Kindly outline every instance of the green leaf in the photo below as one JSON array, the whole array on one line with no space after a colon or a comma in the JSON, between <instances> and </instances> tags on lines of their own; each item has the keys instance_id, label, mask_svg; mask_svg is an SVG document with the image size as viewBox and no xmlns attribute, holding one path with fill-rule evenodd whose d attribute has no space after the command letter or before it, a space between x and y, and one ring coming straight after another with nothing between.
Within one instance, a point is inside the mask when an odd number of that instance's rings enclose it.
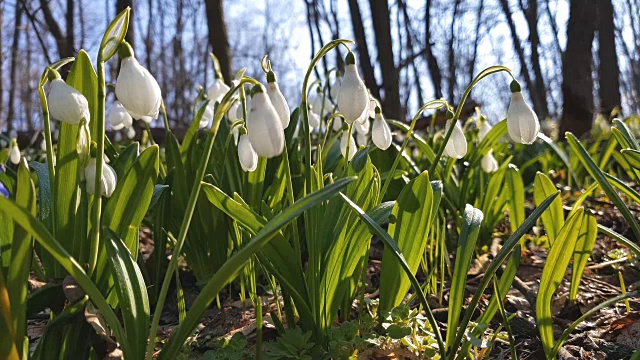
<instances>
[{"instance_id":1,"label":"green leaf","mask_svg":"<svg viewBox=\"0 0 640 360\"><path fill-rule=\"evenodd\" d=\"M544 348L545 354L549 355L554 343L552 324L553 315L551 311L551 302L553 295L559 286L563 279L574 250L580 232L580 228L583 221L584 210L581 208L569 217L559 233L553 245L550 250L541 276L536 305L536 322L538 326L542 343Z\"/></svg>"},{"instance_id":2,"label":"green leaf","mask_svg":"<svg viewBox=\"0 0 640 360\"><path fill-rule=\"evenodd\" d=\"M509 211L509 220L511 231L515 232L518 227L523 223L525 218L524 203L525 199L524 190L524 185L518 169L515 165L509 164L505 176L505 180L506 190L509 195L507 204Z\"/></svg>"},{"instance_id":3,"label":"green leaf","mask_svg":"<svg viewBox=\"0 0 640 360\"><path fill-rule=\"evenodd\" d=\"M149 301L144 281L140 270L129 250L115 232L105 226L103 230L107 240L106 248L112 269L118 301L124 321L124 328L128 345L124 347L130 351L123 355L128 358L143 359L145 354L146 343L139 339L146 339L148 335L150 314Z\"/></svg>"},{"instance_id":4,"label":"green leaf","mask_svg":"<svg viewBox=\"0 0 640 360\"><path fill-rule=\"evenodd\" d=\"M162 349L159 360L174 359L177 355L188 336L190 336L198 321L222 288L235 278L236 274L242 269L249 260L283 228L291 221L309 209L327 200L357 178L351 177L341 179L325 187L321 190L311 193L287 208L281 213L277 215L270 221L242 248L228 259L219 270L212 277L202 289L200 293L193 303L183 323L179 325L176 331Z\"/></svg>"},{"instance_id":5,"label":"green leaf","mask_svg":"<svg viewBox=\"0 0 640 360\"><path fill-rule=\"evenodd\" d=\"M0 333L5 334L2 341L0 341L0 357L9 360L17 360L21 359L17 352L13 325L14 321L11 315L11 307L9 301L9 297L6 284L2 273L0 270Z\"/></svg>"},{"instance_id":6,"label":"green leaf","mask_svg":"<svg viewBox=\"0 0 640 360\"><path fill-rule=\"evenodd\" d=\"M388 231L396 242L413 274L417 272L427 243L430 227L437 212L442 194L442 182L430 183L429 174L425 171L404 187L392 209L392 221L388 227ZM391 251L385 251L382 258L380 278L380 301L379 306L381 314L389 311L399 305L404 298L411 285L401 266Z\"/></svg>"},{"instance_id":7,"label":"green leaf","mask_svg":"<svg viewBox=\"0 0 640 360\"><path fill-rule=\"evenodd\" d=\"M101 42L100 48L101 54L101 59L99 60L106 62L117 53L118 48L124 39L128 29L130 13L130 8L127 7L111 22L106 31Z\"/></svg>"},{"instance_id":8,"label":"green leaf","mask_svg":"<svg viewBox=\"0 0 640 360\"><path fill-rule=\"evenodd\" d=\"M467 273L475 252L477 238L484 215L481 211L468 204L465 208L462 231L459 238L456 253L456 259L453 272L451 285L447 326L446 343L448 350L454 341L457 330L461 312L458 310L463 308L465 298L464 293L467 280ZM464 332L467 329L459 329Z\"/></svg>"},{"instance_id":9,"label":"green leaf","mask_svg":"<svg viewBox=\"0 0 640 360\"><path fill-rule=\"evenodd\" d=\"M624 149L620 151L624 156L630 165L637 170L640 170L640 151L632 149Z\"/></svg>"},{"instance_id":10,"label":"green leaf","mask_svg":"<svg viewBox=\"0 0 640 360\"><path fill-rule=\"evenodd\" d=\"M596 218L592 215L585 212L576 244L573 256L573 262L572 277L570 291L570 300L576 301L580 281L589 258L591 255L597 238L598 226Z\"/></svg>"},{"instance_id":11,"label":"green leaf","mask_svg":"<svg viewBox=\"0 0 640 360\"><path fill-rule=\"evenodd\" d=\"M413 274L403 255L394 239L356 204L343 194L340 194L342 198L351 208L367 225L372 234L377 236L385 245L385 249L389 249L396 258L407 276L418 298L423 306L430 324L434 332L438 345L441 356L445 357L446 351L437 323L420 285L418 281Z\"/></svg>"},{"instance_id":12,"label":"green leaf","mask_svg":"<svg viewBox=\"0 0 640 360\"><path fill-rule=\"evenodd\" d=\"M543 223L548 237L550 245L552 245L560 230L564 224L564 211L563 211L561 198L556 198L549 208L541 217ZM538 171L534 180L534 186L533 193L536 206L538 206L547 198L551 195L557 192L557 190L552 181L544 174Z\"/></svg>"},{"instance_id":13,"label":"green leaf","mask_svg":"<svg viewBox=\"0 0 640 360\"><path fill-rule=\"evenodd\" d=\"M629 239L607 227L606 227L598 223L598 232L602 233L605 235L610 237L628 248L634 255L636 257L640 258L640 247L635 243Z\"/></svg>"},{"instance_id":14,"label":"green leaf","mask_svg":"<svg viewBox=\"0 0 640 360\"><path fill-rule=\"evenodd\" d=\"M11 201L0 196L0 208L4 209L7 215L17 223L35 239L76 281L87 294L103 316L120 344L125 344L126 340L123 330L117 317L110 306L92 281L87 275L80 264L70 255L60 243L56 241L43 224L32 215Z\"/></svg>"},{"instance_id":15,"label":"green leaf","mask_svg":"<svg viewBox=\"0 0 640 360\"><path fill-rule=\"evenodd\" d=\"M618 142L622 148L630 148L636 150L640 150L640 145L629 127L622 121L618 119L614 119L612 122L612 132Z\"/></svg>"},{"instance_id":16,"label":"green leaf","mask_svg":"<svg viewBox=\"0 0 640 360\"><path fill-rule=\"evenodd\" d=\"M569 132L565 135L570 146L578 158L588 171L590 176L594 178L602 188L605 193L611 200L621 213L632 230L637 239L640 239L640 226L634 216L609 182L605 174L596 164L583 146L575 136Z\"/></svg>"}]
</instances>

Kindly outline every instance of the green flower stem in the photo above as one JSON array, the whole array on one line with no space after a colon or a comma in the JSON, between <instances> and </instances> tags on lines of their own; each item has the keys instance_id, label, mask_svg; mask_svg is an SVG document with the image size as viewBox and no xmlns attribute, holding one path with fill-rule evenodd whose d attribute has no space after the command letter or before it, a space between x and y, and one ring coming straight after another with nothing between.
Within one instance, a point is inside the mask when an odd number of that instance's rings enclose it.
<instances>
[{"instance_id":1,"label":"green flower stem","mask_svg":"<svg viewBox=\"0 0 640 360\"><path fill-rule=\"evenodd\" d=\"M415 126L421 115L424 111L429 110L437 110L448 105L446 101L442 99L436 99L428 102L422 106L414 116L413 118L402 145L394 161L380 193L380 197L381 201L383 200L387 190L389 186L394 173L403 154L414 131ZM432 170L428 173L432 176Z\"/></svg>"},{"instance_id":2,"label":"green flower stem","mask_svg":"<svg viewBox=\"0 0 640 360\"><path fill-rule=\"evenodd\" d=\"M334 112L330 118L328 120L326 126L326 130L322 144L322 148L324 149L325 148L329 133L332 128L333 121L338 117L342 118L344 122L344 115L339 112Z\"/></svg>"},{"instance_id":3,"label":"green flower stem","mask_svg":"<svg viewBox=\"0 0 640 360\"><path fill-rule=\"evenodd\" d=\"M474 78L474 79L468 86L463 94L462 98L456 109L454 116L451 122L451 125L446 134L443 141L439 147L434 160L429 169L429 174L433 174L452 133L456 123L459 119L465 102L473 88L478 82L489 75L500 72L505 71L513 78L513 74L509 68L502 66L493 66L484 70Z\"/></svg>"},{"instance_id":4,"label":"green flower stem","mask_svg":"<svg viewBox=\"0 0 640 360\"><path fill-rule=\"evenodd\" d=\"M183 220L180 228L179 235L174 245L171 259L168 265L156 305L156 309L153 316L150 329L146 354L146 359L151 360L153 356L153 352L155 345L155 339L159 322L173 274L176 270L178 265L178 260L181 253L194 212L201 186L211 155L218 128L225 114L229 109L232 103L231 99L232 95L246 83L258 84L256 80L246 77L244 77L236 87L231 90L224 96L216 110L211 129L207 136L204 155L201 159L193 184Z\"/></svg>"},{"instance_id":5,"label":"green flower stem","mask_svg":"<svg viewBox=\"0 0 640 360\"><path fill-rule=\"evenodd\" d=\"M313 70L322 57L324 57L327 53L341 44L349 49L346 44L353 42L349 40L337 39L325 45L315 56L312 60L303 81L301 107L302 109L303 121L302 125L304 134L303 136L305 152L304 153L305 166L311 167L311 138L309 129L308 88L309 80ZM303 196L311 191L311 177L312 175L310 170L305 170L305 190Z\"/></svg>"},{"instance_id":6,"label":"green flower stem","mask_svg":"<svg viewBox=\"0 0 640 360\"><path fill-rule=\"evenodd\" d=\"M50 119L47 100L44 89L44 84L41 82L38 88L44 124L44 135L46 146L46 154L49 180L50 186L53 187L55 179L55 172L51 132ZM50 220L51 228L50 227L51 233L55 234L55 223L56 225L55 216L56 216L55 211L50 211L51 221ZM55 196L51 196L51 209L55 209ZM48 71L48 67L43 74L42 78L46 78Z\"/></svg>"},{"instance_id":7,"label":"green flower stem","mask_svg":"<svg viewBox=\"0 0 640 360\"><path fill-rule=\"evenodd\" d=\"M97 93L97 104L96 125L97 135L96 142L97 146L96 153L96 166L95 189L92 207L92 219L91 223L93 227L90 240L90 249L88 274L91 276L96 266L98 258L98 251L100 235L100 231L102 198L102 182L105 140L105 101L106 91L104 62L102 58L102 51L99 51L97 65L97 76L98 80Z\"/></svg>"}]
</instances>

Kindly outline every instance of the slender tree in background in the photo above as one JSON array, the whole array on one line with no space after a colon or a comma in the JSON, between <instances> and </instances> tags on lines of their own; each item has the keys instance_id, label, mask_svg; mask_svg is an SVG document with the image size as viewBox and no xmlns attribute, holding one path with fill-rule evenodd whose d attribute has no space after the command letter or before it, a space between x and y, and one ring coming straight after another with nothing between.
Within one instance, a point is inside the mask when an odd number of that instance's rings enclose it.
<instances>
[{"instance_id":1,"label":"slender tree in background","mask_svg":"<svg viewBox=\"0 0 640 360\"><path fill-rule=\"evenodd\" d=\"M10 81L10 84L16 84L17 82L18 66L20 65L18 59L19 55L18 50L22 28L23 8L24 7L19 4L15 6L14 29L11 48L10 71L9 77ZM11 86L9 92L7 116L7 131L14 129L15 109L15 100L17 87Z\"/></svg>"},{"instance_id":2,"label":"slender tree in background","mask_svg":"<svg viewBox=\"0 0 640 360\"><path fill-rule=\"evenodd\" d=\"M429 72L434 89L434 92L437 98L442 98L443 94L442 89L442 78L443 78L441 70L433 51L433 47L431 31L431 11L433 0L427 0L425 10L425 55L427 62Z\"/></svg>"},{"instance_id":3,"label":"slender tree in background","mask_svg":"<svg viewBox=\"0 0 640 360\"><path fill-rule=\"evenodd\" d=\"M567 25L567 44L563 60L563 82L562 86L563 102L563 111L560 130L561 138L567 130L578 136L582 136L590 131L594 112L593 81L592 74L592 45L594 38L597 0L571 0L569 19Z\"/></svg>"},{"instance_id":4,"label":"slender tree in background","mask_svg":"<svg viewBox=\"0 0 640 360\"><path fill-rule=\"evenodd\" d=\"M67 6L66 13L66 23L67 21L66 30L70 32L67 34L63 34L60 26L56 20L54 15L50 7L50 2L47 0L40 0L40 8L42 12L45 23L50 33L55 40L60 59L61 58L74 56L76 51L74 45L74 24L73 26L74 18L74 0L67 0L66 4Z\"/></svg>"},{"instance_id":5,"label":"slender tree in background","mask_svg":"<svg viewBox=\"0 0 640 360\"><path fill-rule=\"evenodd\" d=\"M616 49L614 15L614 8L611 0L598 0L598 20L597 24L598 28L598 52L599 62L598 73L599 87L600 111L604 116L609 116L613 109L621 105L620 82L620 73Z\"/></svg>"},{"instance_id":6,"label":"slender tree in background","mask_svg":"<svg viewBox=\"0 0 640 360\"><path fill-rule=\"evenodd\" d=\"M450 30L449 34L447 58L448 60L448 72L449 70L448 79L448 101L456 101L455 96L456 85L457 81L456 74L456 64L455 59L454 46L456 38L456 22L460 8L461 0L455 0L453 12L451 20Z\"/></svg>"},{"instance_id":7,"label":"slender tree in background","mask_svg":"<svg viewBox=\"0 0 640 360\"><path fill-rule=\"evenodd\" d=\"M130 24L125 35L125 39L135 50L135 38L134 34L135 28L133 21L134 21L134 0L116 0L116 14L118 14L128 7L132 8L130 9ZM67 0L70 1L72 0Z\"/></svg>"},{"instance_id":8,"label":"slender tree in background","mask_svg":"<svg viewBox=\"0 0 640 360\"><path fill-rule=\"evenodd\" d=\"M383 113L388 117L396 119L404 119L404 114L400 105L399 78L399 73L395 65L391 34L390 15L388 1L370 0L371 13L376 42L377 54L383 81L384 98L381 100Z\"/></svg>"},{"instance_id":9,"label":"slender tree in background","mask_svg":"<svg viewBox=\"0 0 640 360\"><path fill-rule=\"evenodd\" d=\"M4 119L3 115L4 111L4 82L0 80L0 129L2 129ZM4 69L4 52L2 51L4 44L3 38L4 37L0 36L0 70ZM5 5L4 0L0 0L0 24L4 24L4 9Z\"/></svg>"},{"instance_id":10,"label":"slender tree in background","mask_svg":"<svg viewBox=\"0 0 640 360\"><path fill-rule=\"evenodd\" d=\"M357 0L348 0L349 6L350 14L357 50L359 60L358 61L363 73L363 80L375 98L380 99L380 92L375 77L373 67L371 64L371 59L366 39L366 35L359 5Z\"/></svg>"},{"instance_id":11,"label":"slender tree in background","mask_svg":"<svg viewBox=\"0 0 640 360\"><path fill-rule=\"evenodd\" d=\"M538 116L543 118L548 116L549 112L546 93L547 93L543 74L540 62L539 46L540 42L538 30L538 0L529 0L527 3L527 7L524 6L524 2L520 0L520 5L528 25L529 34L528 36L529 44L531 51L529 56L534 78L533 89L537 103L533 103L537 108Z\"/></svg>"},{"instance_id":12,"label":"slender tree in background","mask_svg":"<svg viewBox=\"0 0 640 360\"><path fill-rule=\"evenodd\" d=\"M206 0L206 5L207 21L209 32L209 42L213 50L213 52L219 60L221 70L224 81L228 84L230 84L232 79L232 61L228 38L227 29L224 15L223 0Z\"/></svg>"}]
</instances>

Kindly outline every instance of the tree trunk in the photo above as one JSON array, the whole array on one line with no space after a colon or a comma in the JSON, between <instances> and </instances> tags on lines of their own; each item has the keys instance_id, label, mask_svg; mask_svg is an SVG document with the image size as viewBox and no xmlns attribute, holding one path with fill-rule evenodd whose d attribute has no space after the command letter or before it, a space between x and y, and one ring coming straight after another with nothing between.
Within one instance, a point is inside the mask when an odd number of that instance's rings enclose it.
<instances>
[{"instance_id":1,"label":"tree trunk","mask_svg":"<svg viewBox=\"0 0 640 360\"><path fill-rule=\"evenodd\" d=\"M209 34L209 41L212 47L214 55L218 58L220 65L220 69L225 82L230 85L232 78L232 64L231 51L229 46L226 23L224 17L223 0L206 0L206 9Z\"/></svg>"},{"instance_id":2,"label":"tree trunk","mask_svg":"<svg viewBox=\"0 0 640 360\"><path fill-rule=\"evenodd\" d=\"M600 106L600 111L604 116L609 117L614 108L621 105L620 83L619 79L620 73L615 41L614 18L614 8L611 0L598 0L598 15L597 20L599 49L598 47L599 66L598 70Z\"/></svg>"},{"instance_id":3,"label":"tree trunk","mask_svg":"<svg viewBox=\"0 0 640 360\"><path fill-rule=\"evenodd\" d=\"M431 21L430 11L432 4L432 0L427 0L425 11L425 54L428 66L429 73L433 84L435 96L439 99L443 97L442 86L442 75L441 70L433 51L433 45L431 42Z\"/></svg>"},{"instance_id":4,"label":"tree trunk","mask_svg":"<svg viewBox=\"0 0 640 360\"><path fill-rule=\"evenodd\" d=\"M16 76L19 64L18 57L18 48L20 40L20 34L22 27L22 12L23 6L17 5L15 7L15 24L11 48L10 71L9 78L10 76L9 84L17 84ZM9 92L7 118L7 132L17 127L14 123L15 117L15 102L17 86L11 86Z\"/></svg>"},{"instance_id":5,"label":"tree trunk","mask_svg":"<svg viewBox=\"0 0 640 360\"><path fill-rule=\"evenodd\" d=\"M351 21L356 42L356 47L359 57L358 62L362 70L364 83L368 87L372 94L376 99L380 99L380 95L379 88L376 81L369 51L366 40L366 36L359 6L357 0L348 0L349 5Z\"/></svg>"},{"instance_id":6,"label":"tree trunk","mask_svg":"<svg viewBox=\"0 0 640 360\"><path fill-rule=\"evenodd\" d=\"M146 62L146 66L149 71L153 73L152 68L152 60L151 62L153 51L153 4L154 4L153 0L148 0L148 14L147 33L145 37Z\"/></svg>"},{"instance_id":7,"label":"tree trunk","mask_svg":"<svg viewBox=\"0 0 640 360\"><path fill-rule=\"evenodd\" d=\"M382 109L385 115L393 119L404 120L404 115L400 103L399 80L399 72L395 66L391 32L389 7L387 1L374 0L370 0L371 13L376 42L378 58L380 65L383 81L384 99L381 99L382 103Z\"/></svg>"},{"instance_id":8,"label":"tree trunk","mask_svg":"<svg viewBox=\"0 0 640 360\"><path fill-rule=\"evenodd\" d=\"M560 129L560 136L563 137L565 132L569 131L579 137L589 132L592 126L594 102L593 93L592 62L592 46L595 30L596 0L570 0L570 13L567 25L567 44L563 61L563 83L562 87L563 99L563 114Z\"/></svg>"},{"instance_id":9,"label":"tree trunk","mask_svg":"<svg viewBox=\"0 0 640 360\"><path fill-rule=\"evenodd\" d=\"M0 80L0 131L2 131L3 124L4 120L4 81ZM4 69L4 52L2 51L4 44L4 38L0 35L0 69ZM0 24L4 24L4 0L0 0ZM20 4L16 4L16 6L21 6Z\"/></svg>"},{"instance_id":10,"label":"tree trunk","mask_svg":"<svg viewBox=\"0 0 640 360\"><path fill-rule=\"evenodd\" d=\"M448 95L449 99L448 100L453 103L455 101L456 77L456 69L454 49L455 35L455 26L461 1L462 0L455 0L453 13L451 22L450 31L450 36L448 46L448 52L447 56L448 60L448 68L449 74L448 89L449 93Z\"/></svg>"}]
</instances>

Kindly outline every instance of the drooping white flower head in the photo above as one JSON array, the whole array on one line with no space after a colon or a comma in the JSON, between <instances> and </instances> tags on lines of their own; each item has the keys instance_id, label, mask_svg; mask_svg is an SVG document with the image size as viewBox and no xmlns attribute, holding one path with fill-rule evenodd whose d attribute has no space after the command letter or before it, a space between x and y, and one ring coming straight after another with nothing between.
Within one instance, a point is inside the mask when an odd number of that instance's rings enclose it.
<instances>
[{"instance_id":1,"label":"drooping white flower head","mask_svg":"<svg viewBox=\"0 0 640 360\"><path fill-rule=\"evenodd\" d=\"M142 119L148 122L144 117L157 118L162 100L161 90L155 78L137 61L131 48L125 41L120 46L119 53L122 60L120 71L117 78L115 93L117 97L133 118L138 119Z\"/></svg>"},{"instance_id":2,"label":"drooping white flower head","mask_svg":"<svg viewBox=\"0 0 640 360\"><path fill-rule=\"evenodd\" d=\"M342 75L339 71L337 72L336 73L336 77L334 81L330 86L330 89L329 94L331 98L333 101L337 101L337 98L341 84L342 79Z\"/></svg>"},{"instance_id":3,"label":"drooping white flower head","mask_svg":"<svg viewBox=\"0 0 640 360\"><path fill-rule=\"evenodd\" d=\"M149 116L143 116L138 119L145 122L148 124L150 124L154 119L153 117Z\"/></svg>"},{"instance_id":4,"label":"drooping white flower head","mask_svg":"<svg viewBox=\"0 0 640 360\"><path fill-rule=\"evenodd\" d=\"M290 109L286 99L280 90L276 80L275 74L271 70L267 74L267 94L269 97L281 120L283 128L285 129L289 126L290 118Z\"/></svg>"},{"instance_id":5,"label":"drooping white flower head","mask_svg":"<svg viewBox=\"0 0 640 360\"><path fill-rule=\"evenodd\" d=\"M347 160L350 161L356 153L357 151L357 146L353 137L354 136L350 136L348 131L343 131L341 138L340 145L341 153L343 157L347 157ZM348 157L346 156L347 152L347 147L349 147L348 152L349 150Z\"/></svg>"},{"instance_id":6,"label":"drooping white flower head","mask_svg":"<svg viewBox=\"0 0 640 360\"><path fill-rule=\"evenodd\" d=\"M205 106L203 114L199 122L199 128L202 128L207 127L211 120L213 119L214 115L214 110L212 106L211 107L211 102L210 102ZM200 101L196 107L196 110L199 112L205 104L205 101Z\"/></svg>"},{"instance_id":7,"label":"drooping white flower head","mask_svg":"<svg viewBox=\"0 0 640 360\"><path fill-rule=\"evenodd\" d=\"M251 109L247 115L246 124L248 135L254 150L260 156L271 158L278 156L282 153L284 146L284 130L279 116L261 85L257 85L252 88Z\"/></svg>"},{"instance_id":8,"label":"drooping white flower head","mask_svg":"<svg viewBox=\"0 0 640 360\"><path fill-rule=\"evenodd\" d=\"M511 87L512 95L510 104L508 109L507 118L508 133L513 141L522 144L532 144L536 139L540 128L540 124L537 116L530 106L526 103L522 94L520 85L516 80L512 80Z\"/></svg>"},{"instance_id":9,"label":"drooping white flower head","mask_svg":"<svg viewBox=\"0 0 640 360\"><path fill-rule=\"evenodd\" d=\"M345 117L345 121L350 124L359 119L362 115L368 111L369 105L369 93L364 83L358 74L354 54L349 52L345 59L345 73L343 77L337 99L338 107L340 111Z\"/></svg>"},{"instance_id":10,"label":"drooping white flower head","mask_svg":"<svg viewBox=\"0 0 640 360\"><path fill-rule=\"evenodd\" d=\"M220 78L216 78L211 86L207 90L207 95L210 100L212 105L216 103L221 101L224 96L230 89L230 87L224 83L224 81Z\"/></svg>"},{"instance_id":11,"label":"drooping white flower head","mask_svg":"<svg viewBox=\"0 0 640 360\"><path fill-rule=\"evenodd\" d=\"M19 148L16 140L14 138L11 143L11 147L9 153L9 159L11 163L15 165L19 164L21 157L20 149Z\"/></svg>"},{"instance_id":12,"label":"drooping white flower head","mask_svg":"<svg viewBox=\"0 0 640 360\"><path fill-rule=\"evenodd\" d=\"M227 113L227 117L229 122L232 123L242 118L242 109L240 101L235 101L231 106L228 111ZM239 114L238 113L238 109L239 111L240 109Z\"/></svg>"},{"instance_id":13,"label":"drooping white flower head","mask_svg":"<svg viewBox=\"0 0 640 360\"><path fill-rule=\"evenodd\" d=\"M484 171L488 173L492 173L498 170L499 166L497 162L497 161L493 155L493 150L490 150L487 155L484 156L481 160L481 167Z\"/></svg>"},{"instance_id":14,"label":"drooping white flower head","mask_svg":"<svg viewBox=\"0 0 640 360\"><path fill-rule=\"evenodd\" d=\"M317 85L316 92L311 102L311 106L313 111L318 114L319 118L323 118L329 114L332 111L333 105L329 99L324 94L320 85Z\"/></svg>"},{"instance_id":15,"label":"drooping white flower head","mask_svg":"<svg viewBox=\"0 0 640 360\"><path fill-rule=\"evenodd\" d=\"M460 159L466 155L467 149L467 142L463 131L459 123L457 122L453 124L454 128L452 133L445 147L444 151L445 155L453 158ZM451 120L448 120L446 128L447 132L450 126L452 126Z\"/></svg>"},{"instance_id":16,"label":"drooping white flower head","mask_svg":"<svg viewBox=\"0 0 640 360\"><path fill-rule=\"evenodd\" d=\"M366 116L364 121L358 121L354 122L353 127L356 131L358 133L365 135L369 134L369 133L371 129L371 123L368 118L367 119Z\"/></svg>"},{"instance_id":17,"label":"drooping white flower head","mask_svg":"<svg viewBox=\"0 0 640 360\"><path fill-rule=\"evenodd\" d=\"M82 119L90 120L90 115L88 106L88 102L84 95L74 88L65 83L56 72L52 72L54 78L51 82L49 93L47 98L49 111L51 117L57 120L73 125L79 124Z\"/></svg>"},{"instance_id":18,"label":"drooping white flower head","mask_svg":"<svg viewBox=\"0 0 640 360\"><path fill-rule=\"evenodd\" d=\"M131 116L121 103L121 102L116 100L111 106L108 113L107 120L110 124L113 130L119 130L123 128L128 128L132 126L132 122L133 120Z\"/></svg>"},{"instance_id":19,"label":"drooping white flower head","mask_svg":"<svg viewBox=\"0 0 640 360\"><path fill-rule=\"evenodd\" d=\"M490 131L492 127L488 122L484 116L479 116L481 117L477 120L478 136L478 141L482 141Z\"/></svg>"},{"instance_id":20,"label":"drooping white flower head","mask_svg":"<svg viewBox=\"0 0 640 360\"><path fill-rule=\"evenodd\" d=\"M90 130L86 121L83 121L80 126L78 130L77 141L77 153L81 164L85 165L88 159L89 159L90 153L91 139Z\"/></svg>"},{"instance_id":21,"label":"drooping white flower head","mask_svg":"<svg viewBox=\"0 0 640 360\"><path fill-rule=\"evenodd\" d=\"M337 132L338 130L339 132L342 128L342 118L338 116L336 116L332 121L332 129Z\"/></svg>"},{"instance_id":22,"label":"drooping white flower head","mask_svg":"<svg viewBox=\"0 0 640 360\"><path fill-rule=\"evenodd\" d=\"M392 135L390 129L383 116L381 112L379 107L376 107L376 113L375 118L373 123L372 136L372 140L375 145L382 150L385 150L389 148L392 142Z\"/></svg>"},{"instance_id":23,"label":"drooping white flower head","mask_svg":"<svg viewBox=\"0 0 640 360\"><path fill-rule=\"evenodd\" d=\"M256 169L258 161L258 154L254 151L249 138L246 134L240 135L238 146L238 155L242 170L246 172L252 172Z\"/></svg>"},{"instance_id":24,"label":"drooping white flower head","mask_svg":"<svg viewBox=\"0 0 640 360\"><path fill-rule=\"evenodd\" d=\"M114 170L108 165L103 161L101 185L100 194L108 198L112 195L116 187L117 181L117 176ZM97 166L95 158L91 158L85 168L86 187L87 193L95 195L96 191L95 192L96 170Z\"/></svg>"},{"instance_id":25,"label":"drooping white flower head","mask_svg":"<svg viewBox=\"0 0 640 360\"><path fill-rule=\"evenodd\" d=\"M232 128L232 134L234 141L234 143L237 147L239 140L239 130L237 126Z\"/></svg>"},{"instance_id":26,"label":"drooping white flower head","mask_svg":"<svg viewBox=\"0 0 640 360\"><path fill-rule=\"evenodd\" d=\"M127 138L131 140L135 137L136 133L134 128L132 127L130 127L125 130L127 131L126 134Z\"/></svg>"},{"instance_id":27,"label":"drooping white flower head","mask_svg":"<svg viewBox=\"0 0 640 360\"><path fill-rule=\"evenodd\" d=\"M356 135L356 142L357 146L367 146L368 142L368 140L367 136L361 133L357 132Z\"/></svg>"},{"instance_id":28,"label":"drooping white flower head","mask_svg":"<svg viewBox=\"0 0 640 360\"><path fill-rule=\"evenodd\" d=\"M375 98L371 97L370 98L368 109L368 117L371 118L375 118L376 112L376 108L381 106L380 105L379 103Z\"/></svg>"},{"instance_id":29,"label":"drooping white flower head","mask_svg":"<svg viewBox=\"0 0 640 360\"><path fill-rule=\"evenodd\" d=\"M312 129L319 128L320 124L320 119L319 115L315 112L313 108L310 108L308 112L308 120L310 129Z\"/></svg>"}]
</instances>

